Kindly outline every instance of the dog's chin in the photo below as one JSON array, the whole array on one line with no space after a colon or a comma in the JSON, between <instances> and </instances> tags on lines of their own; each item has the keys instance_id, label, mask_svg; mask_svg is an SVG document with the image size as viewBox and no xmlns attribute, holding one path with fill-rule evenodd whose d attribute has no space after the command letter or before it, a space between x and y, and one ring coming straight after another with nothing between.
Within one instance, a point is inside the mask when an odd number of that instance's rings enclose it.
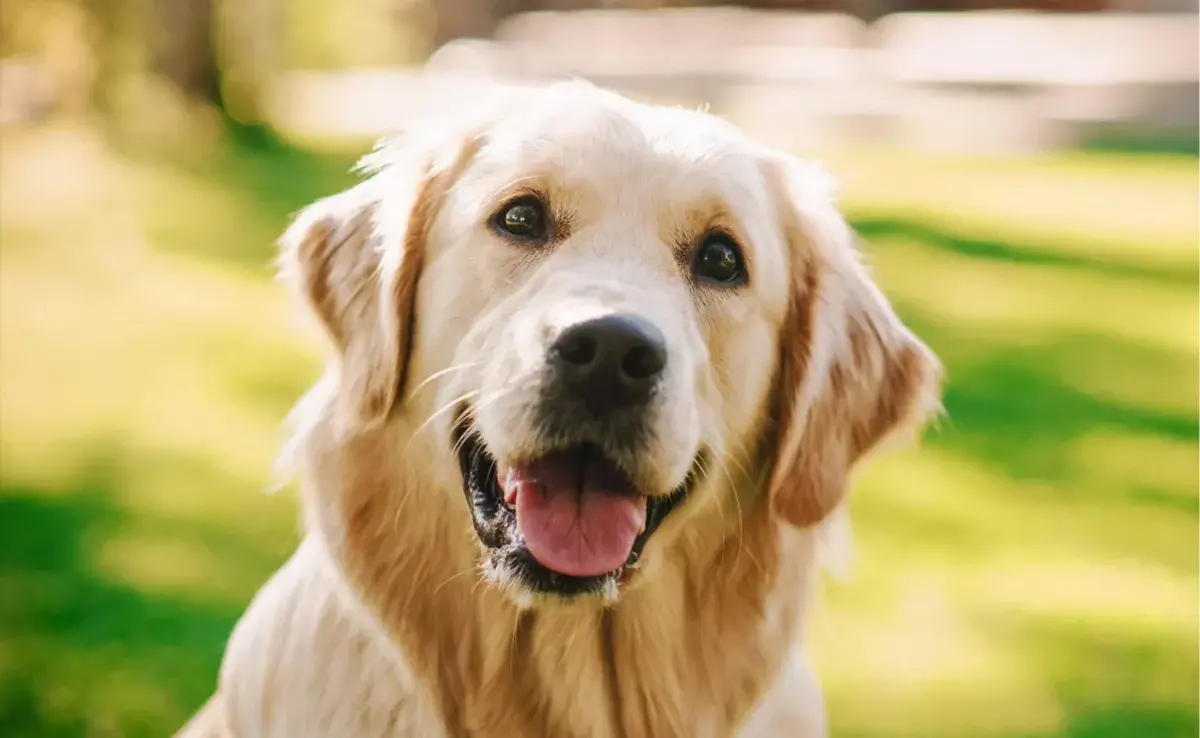
<instances>
[{"instance_id":1,"label":"dog's chin","mask_svg":"<svg viewBox=\"0 0 1200 738\"><path fill-rule=\"evenodd\" d=\"M697 452L688 475L667 493L646 493L637 489L599 444L587 441L547 450L543 456L520 465L520 471L503 465L493 456L479 431L466 420L470 413L464 412L452 438L460 464L464 492L477 536L485 552L484 575L507 588L519 603L537 598L570 599L593 596L612 601L637 574L644 547L666 519L687 498L700 473L704 454Z\"/></svg>"}]
</instances>

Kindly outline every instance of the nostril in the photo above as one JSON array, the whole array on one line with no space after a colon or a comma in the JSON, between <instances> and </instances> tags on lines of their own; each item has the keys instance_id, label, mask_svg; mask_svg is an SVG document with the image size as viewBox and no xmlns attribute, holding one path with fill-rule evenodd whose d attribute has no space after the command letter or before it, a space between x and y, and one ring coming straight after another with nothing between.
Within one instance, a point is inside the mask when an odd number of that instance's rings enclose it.
<instances>
[{"instance_id":1,"label":"nostril","mask_svg":"<svg viewBox=\"0 0 1200 738\"><path fill-rule=\"evenodd\" d=\"M597 353L597 343L593 336L580 332L565 337L557 343L555 349L561 359L567 363L578 366L586 366L595 360Z\"/></svg>"},{"instance_id":2,"label":"nostril","mask_svg":"<svg viewBox=\"0 0 1200 738\"><path fill-rule=\"evenodd\" d=\"M630 348L622 359L621 366L622 373L631 380L646 380L661 372L665 364L665 356L663 352L649 345L639 345Z\"/></svg>"}]
</instances>

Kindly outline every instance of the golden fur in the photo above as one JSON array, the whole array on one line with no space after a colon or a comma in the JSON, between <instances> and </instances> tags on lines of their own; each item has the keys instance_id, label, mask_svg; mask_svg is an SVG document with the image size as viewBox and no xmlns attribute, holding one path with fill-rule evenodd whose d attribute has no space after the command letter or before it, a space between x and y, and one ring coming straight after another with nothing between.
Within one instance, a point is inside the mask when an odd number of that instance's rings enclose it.
<instances>
[{"instance_id":1,"label":"golden fur","mask_svg":"<svg viewBox=\"0 0 1200 738\"><path fill-rule=\"evenodd\" d=\"M191 736L530 736L642 737L823 736L826 730L821 695L800 649L801 626L816 576L818 538L840 506L854 464L900 428L914 428L938 406L937 360L899 321L866 274L820 170L749 142L730 126L700 113L641 105L581 83L507 92L460 119L413 132L370 156L362 184L307 208L283 237L284 272L328 331L337 353L329 371L298 407L296 441L307 534L294 556L258 594L230 639L217 693L181 734ZM632 581L604 597L563 600L531 596L487 566L468 513L450 439L452 407L473 397L474 419L499 457L529 453L524 423L531 350L546 325L614 308L632 307L659 320L675 352L660 421L638 481L647 490L667 489L700 446L712 451L704 480L655 534ZM706 294L680 277L678 251L715 222L745 243L753 281L737 294ZM517 254L478 223L521 188L547 193L560 227L551 251Z\"/></svg>"}]
</instances>

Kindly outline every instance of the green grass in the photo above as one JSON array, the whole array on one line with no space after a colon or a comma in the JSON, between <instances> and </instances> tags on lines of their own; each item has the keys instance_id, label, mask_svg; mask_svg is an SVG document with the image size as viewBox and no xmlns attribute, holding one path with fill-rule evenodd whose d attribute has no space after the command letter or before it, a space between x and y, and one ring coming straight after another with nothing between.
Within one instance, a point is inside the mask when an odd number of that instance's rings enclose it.
<instances>
[{"instance_id":1,"label":"green grass","mask_svg":"<svg viewBox=\"0 0 1200 738\"><path fill-rule=\"evenodd\" d=\"M930 158L892 151L831 154L853 222L867 238L876 274L904 317L947 362L947 420L920 448L884 458L861 477L853 500L858 554L850 578L828 584L810 635L838 736L983 736L1101 738L1197 734L1197 184L1194 158L1090 153L1007 160ZM314 329L296 320L289 296L269 279L272 243L291 211L348 183L349 157L283 150L223 152L198 165L117 157L86 129L65 127L5 134L0 168L0 736L158 736L175 729L211 690L226 636L251 595L295 545L296 509L292 494L264 495L284 413L317 373L320 351Z\"/></svg>"}]
</instances>

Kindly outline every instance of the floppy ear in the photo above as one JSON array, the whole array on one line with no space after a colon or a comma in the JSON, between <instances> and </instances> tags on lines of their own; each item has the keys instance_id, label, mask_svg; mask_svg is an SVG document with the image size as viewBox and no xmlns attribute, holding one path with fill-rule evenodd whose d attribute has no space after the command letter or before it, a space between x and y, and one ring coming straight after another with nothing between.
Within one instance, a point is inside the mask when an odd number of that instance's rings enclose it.
<instances>
[{"instance_id":1,"label":"floppy ear","mask_svg":"<svg viewBox=\"0 0 1200 738\"><path fill-rule=\"evenodd\" d=\"M941 366L932 352L903 325L870 277L854 245L854 235L834 205L828 176L816 167L810 169L797 161L786 161L775 169L780 196L778 200L790 249L791 273L790 297L781 346L775 400L777 443L769 486L773 509L790 523L803 527L819 523L837 507L846 493L851 471L857 462L888 437L906 429L914 431L940 408Z\"/></svg>"},{"instance_id":2,"label":"floppy ear","mask_svg":"<svg viewBox=\"0 0 1200 738\"><path fill-rule=\"evenodd\" d=\"M355 187L312 204L300 213L281 238L281 271L323 325L337 350L341 402L349 418L367 426L387 419L403 386L413 339L414 305L430 227L439 209L449 180L456 174L464 160L460 146L448 151L409 142L406 146L384 143L358 167L372 176Z\"/></svg>"}]
</instances>

